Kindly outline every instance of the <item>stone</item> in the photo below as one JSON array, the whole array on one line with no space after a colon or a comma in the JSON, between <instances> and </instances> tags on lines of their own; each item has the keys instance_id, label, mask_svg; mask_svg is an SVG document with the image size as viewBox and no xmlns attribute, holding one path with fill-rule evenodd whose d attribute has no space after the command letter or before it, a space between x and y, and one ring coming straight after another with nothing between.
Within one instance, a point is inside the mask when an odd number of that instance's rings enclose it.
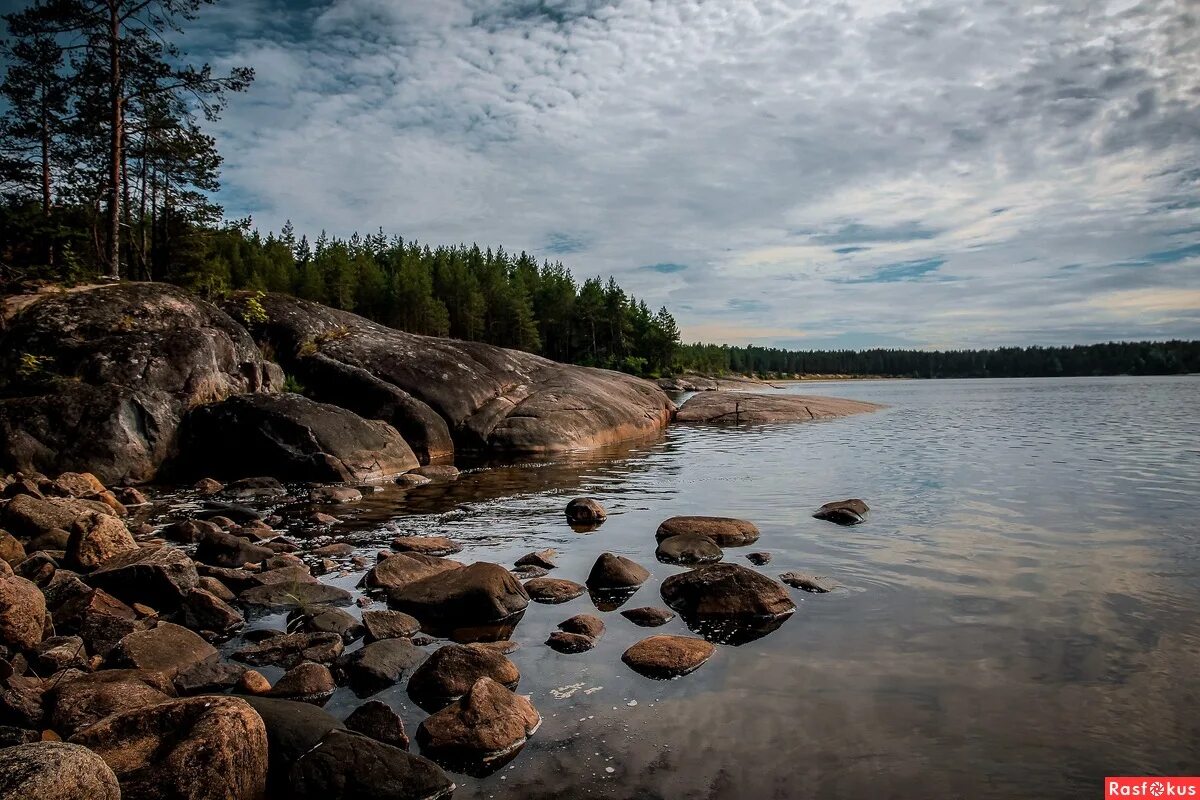
<instances>
[{"instance_id":1,"label":"stone","mask_svg":"<svg viewBox=\"0 0 1200 800\"><path fill-rule=\"evenodd\" d=\"M599 618L591 614L579 614L562 622L557 626L560 631L585 635L597 640L604 632L605 628L604 622Z\"/></svg>"},{"instance_id":2,"label":"stone","mask_svg":"<svg viewBox=\"0 0 1200 800\"><path fill-rule=\"evenodd\" d=\"M24 578L15 575L5 578L0 578L0 645L11 647L18 651L32 648L42 641L46 617L46 607L44 595L35 584Z\"/></svg>"},{"instance_id":3,"label":"stone","mask_svg":"<svg viewBox=\"0 0 1200 800\"><path fill-rule=\"evenodd\" d=\"M312 555L320 557L342 557L350 555L354 552L354 546L344 542L335 542L314 549L310 551Z\"/></svg>"},{"instance_id":4,"label":"stone","mask_svg":"<svg viewBox=\"0 0 1200 800\"><path fill-rule=\"evenodd\" d=\"M313 633L322 632L338 634L346 644L364 636L365 630L363 623L348 612L340 608L332 607L298 608L288 614L289 629Z\"/></svg>"},{"instance_id":5,"label":"stone","mask_svg":"<svg viewBox=\"0 0 1200 800\"><path fill-rule=\"evenodd\" d=\"M387 639L366 644L358 650L346 654L339 659L336 666L338 673L346 677L352 689L360 696L369 696L402 680L406 674L410 674L426 657L425 652L406 639Z\"/></svg>"},{"instance_id":6,"label":"stone","mask_svg":"<svg viewBox=\"0 0 1200 800\"><path fill-rule=\"evenodd\" d=\"M124 282L32 297L9 322L0 340L0 374L19 377L0 401L0 462L8 468L57 474L66 470L92 473L104 484L136 484L154 479L176 443L180 418L187 409L239 393L275 390L284 381L281 369L265 360L247 331L228 315L182 289L166 283ZM21 377L16 362L25 355L46 359L54 368Z\"/></svg>"},{"instance_id":7,"label":"stone","mask_svg":"<svg viewBox=\"0 0 1200 800\"><path fill-rule=\"evenodd\" d=\"M171 700L177 694L171 682L160 672L131 669L109 669L81 676L69 681L60 682L46 693L47 717L50 726L61 735L68 738L113 714L150 706Z\"/></svg>"},{"instance_id":8,"label":"stone","mask_svg":"<svg viewBox=\"0 0 1200 800\"><path fill-rule=\"evenodd\" d=\"M362 492L354 487L344 486L320 486L311 490L308 497L310 502L322 504L340 504L360 501L363 497Z\"/></svg>"},{"instance_id":9,"label":"stone","mask_svg":"<svg viewBox=\"0 0 1200 800\"><path fill-rule=\"evenodd\" d=\"M175 609L198 587L199 579L194 562L179 549L165 545L152 545L119 554L106 560L98 568L89 574L86 580L91 585L104 590L128 603L141 602L162 609Z\"/></svg>"},{"instance_id":10,"label":"stone","mask_svg":"<svg viewBox=\"0 0 1200 800\"><path fill-rule=\"evenodd\" d=\"M420 622L414 617L399 611L385 610L372 610L362 612L362 622L366 629L366 637L368 641L374 641L395 638L410 638L420 631Z\"/></svg>"},{"instance_id":11,"label":"stone","mask_svg":"<svg viewBox=\"0 0 1200 800\"><path fill-rule=\"evenodd\" d=\"M850 499L823 504L813 515L814 518L829 521L845 526L861 524L869 512L869 508L866 503L859 499Z\"/></svg>"},{"instance_id":12,"label":"stone","mask_svg":"<svg viewBox=\"0 0 1200 800\"><path fill-rule=\"evenodd\" d=\"M120 640L109 657L114 663L139 669L162 672L169 678L173 678L178 672L217 654L216 650L195 633L183 627L168 622L159 622L155 627L130 633Z\"/></svg>"},{"instance_id":13,"label":"stone","mask_svg":"<svg viewBox=\"0 0 1200 800\"><path fill-rule=\"evenodd\" d=\"M227 635L244 626L245 620L241 613L217 596L203 589L195 588L188 593L182 604L183 624L194 631L210 631L219 635Z\"/></svg>"},{"instance_id":14,"label":"stone","mask_svg":"<svg viewBox=\"0 0 1200 800\"><path fill-rule=\"evenodd\" d=\"M641 675L657 679L667 679L688 674L703 665L715 652L715 646L704 639L666 635L657 635L643 639L625 651L621 660Z\"/></svg>"},{"instance_id":15,"label":"stone","mask_svg":"<svg viewBox=\"0 0 1200 800\"><path fill-rule=\"evenodd\" d=\"M45 713L43 703L43 697L50 684L37 677L28 677L13 673L0 683L0 720L24 728L41 728ZM13 667L5 662L8 672Z\"/></svg>"},{"instance_id":16,"label":"stone","mask_svg":"<svg viewBox=\"0 0 1200 800\"><path fill-rule=\"evenodd\" d=\"M392 426L377 419L365 419L344 408L315 401L297 394L235 396L218 403L197 407L189 413L179 435L182 468L226 476L269 474L288 480L328 482L373 481L391 479L418 466L417 458L400 433ZM229 453L237 453L237 459L229 459Z\"/></svg>"},{"instance_id":17,"label":"stone","mask_svg":"<svg viewBox=\"0 0 1200 800\"><path fill-rule=\"evenodd\" d=\"M106 487L92 474L87 472L81 473L68 471L61 474L54 481L54 487L64 495L74 497L84 497L91 494L106 491Z\"/></svg>"},{"instance_id":18,"label":"stone","mask_svg":"<svg viewBox=\"0 0 1200 800\"><path fill-rule=\"evenodd\" d=\"M706 536L691 534L682 534L663 539L658 545L655 555L660 562L684 565L692 565L719 562L724 554L721 548Z\"/></svg>"},{"instance_id":19,"label":"stone","mask_svg":"<svg viewBox=\"0 0 1200 800\"><path fill-rule=\"evenodd\" d=\"M274 550L254 544L244 539L222 531L205 531L201 538L197 540L197 546L193 556L196 560L212 566L230 568L238 568L247 563L259 563L274 556Z\"/></svg>"},{"instance_id":20,"label":"stone","mask_svg":"<svg viewBox=\"0 0 1200 800\"><path fill-rule=\"evenodd\" d=\"M179 671L174 677L173 684L178 694L182 696L215 693L222 693L236 686L247 671L243 666L224 661L217 657L212 657Z\"/></svg>"},{"instance_id":21,"label":"stone","mask_svg":"<svg viewBox=\"0 0 1200 800\"><path fill-rule=\"evenodd\" d=\"M310 661L326 664L333 663L342 653L344 647L342 638L338 634L324 633L293 633L272 637L260 642L246 646L233 653L232 658L254 666L272 665L289 669L305 661Z\"/></svg>"},{"instance_id":22,"label":"stone","mask_svg":"<svg viewBox=\"0 0 1200 800\"><path fill-rule=\"evenodd\" d=\"M640 586L650 577L650 573L631 559L610 553L602 553L592 567L586 582L587 588L596 591L627 589L634 589Z\"/></svg>"},{"instance_id":23,"label":"stone","mask_svg":"<svg viewBox=\"0 0 1200 800\"><path fill-rule=\"evenodd\" d=\"M257 573L258 585L318 584L318 582L311 574L308 566L301 562L297 564L290 561L288 566L279 566ZM279 563L280 556L274 556L263 564Z\"/></svg>"},{"instance_id":24,"label":"stone","mask_svg":"<svg viewBox=\"0 0 1200 800\"><path fill-rule=\"evenodd\" d=\"M202 589L221 599L228 603L235 600L236 596L225 584L215 577L207 576L203 576L198 578L197 588Z\"/></svg>"},{"instance_id":25,"label":"stone","mask_svg":"<svg viewBox=\"0 0 1200 800\"><path fill-rule=\"evenodd\" d=\"M73 522L66 552L66 565L74 570L87 571L92 570L108 560L124 553L138 550L138 546L124 523L116 517L92 512L81 515Z\"/></svg>"},{"instance_id":26,"label":"stone","mask_svg":"<svg viewBox=\"0 0 1200 800\"><path fill-rule=\"evenodd\" d=\"M460 474L459 469L452 465L444 464L438 465L427 465L414 470L415 474L423 476L433 480L454 480L458 478Z\"/></svg>"},{"instance_id":27,"label":"stone","mask_svg":"<svg viewBox=\"0 0 1200 800\"><path fill-rule=\"evenodd\" d=\"M634 624L640 627L658 627L665 624L675 618L675 614L666 609L655 607L641 607L620 612L624 617Z\"/></svg>"},{"instance_id":28,"label":"stone","mask_svg":"<svg viewBox=\"0 0 1200 800\"><path fill-rule=\"evenodd\" d=\"M272 687L270 681L263 675L257 671L253 670L246 670L239 678L236 685L236 690L238 693L256 696L264 696L269 694Z\"/></svg>"},{"instance_id":29,"label":"stone","mask_svg":"<svg viewBox=\"0 0 1200 800\"><path fill-rule=\"evenodd\" d=\"M75 636L54 636L44 640L31 650L28 660L38 675L49 675L65 669L73 669L86 670L89 665L89 658L82 638Z\"/></svg>"},{"instance_id":30,"label":"stone","mask_svg":"<svg viewBox=\"0 0 1200 800\"><path fill-rule=\"evenodd\" d=\"M40 587L46 585L53 577L58 567L58 560L49 552L39 551L31 554L13 570L7 563L3 562L6 575L10 572L35 584Z\"/></svg>"},{"instance_id":31,"label":"stone","mask_svg":"<svg viewBox=\"0 0 1200 800\"><path fill-rule=\"evenodd\" d=\"M768 577L740 565L722 563L702 567L669 577L662 583L661 594L666 604L685 617L749 621L754 619L786 617L795 611L795 606L784 587Z\"/></svg>"},{"instance_id":32,"label":"stone","mask_svg":"<svg viewBox=\"0 0 1200 800\"><path fill-rule=\"evenodd\" d=\"M55 529L70 530L76 519L85 514L90 513L112 516L114 511L103 503L81 499L55 497L37 498L26 495L17 495L0 509L0 521L8 531L19 537L32 538Z\"/></svg>"},{"instance_id":33,"label":"stone","mask_svg":"<svg viewBox=\"0 0 1200 800\"><path fill-rule=\"evenodd\" d=\"M398 552L416 553L431 556L445 556L460 552L463 548L460 544L442 536L398 536L392 540L391 547Z\"/></svg>"},{"instance_id":34,"label":"stone","mask_svg":"<svg viewBox=\"0 0 1200 800\"><path fill-rule=\"evenodd\" d=\"M296 608L304 608L321 605L350 605L353 601L353 597L348 591L329 585L318 583L307 583L285 584L280 583L253 587L242 592L239 596L240 601L246 604L278 611Z\"/></svg>"},{"instance_id":35,"label":"stone","mask_svg":"<svg viewBox=\"0 0 1200 800\"><path fill-rule=\"evenodd\" d=\"M408 749L410 741L401 718L390 706L380 700L368 700L356 708L345 720L345 724L348 729L362 734L376 741L406 750Z\"/></svg>"},{"instance_id":36,"label":"stone","mask_svg":"<svg viewBox=\"0 0 1200 800\"><path fill-rule=\"evenodd\" d=\"M568 521L576 524L591 525L599 524L605 521L608 514L598 500L588 497L582 497L571 500L566 507L566 514Z\"/></svg>"},{"instance_id":37,"label":"stone","mask_svg":"<svg viewBox=\"0 0 1200 800\"><path fill-rule=\"evenodd\" d=\"M516 751L540 727L541 717L527 698L516 694L490 678L482 677L459 699L425 719L419 727L416 736L423 752L433 757L449 761L484 762L496 761Z\"/></svg>"},{"instance_id":38,"label":"stone","mask_svg":"<svg viewBox=\"0 0 1200 800\"><path fill-rule=\"evenodd\" d=\"M189 544L197 542L209 534L221 534L221 528L208 520L189 519L174 522L165 526L159 531L159 535L171 541L183 544Z\"/></svg>"},{"instance_id":39,"label":"stone","mask_svg":"<svg viewBox=\"0 0 1200 800\"><path fill-rule=\"evenodd\" d=\"M81 593L76 593L64 602L55 612L56 625L66 632L76 632L85 642L88 652L106 658L124 637L145 627L133 609L102 590L91 589Z\"/></svg>"},{"instance_id":40,"label":"stone","mask_svg":"<svg viewBox=\"0 0 1200 800\"><path fill-rule=\"evenodd\" d=\"M122 796L117 777L101 757L83 746L60 742L36 742L0 749L0 800L111 800L121 800Z\"/></svg>"},{"instance_id":41,"label":"stone","mask_svg":"<svg viewBox=\"0 0 1200 800\"><path fill-rule=\"evenodd\" d=\"M553 570L556 566L553 560L557 552L552 548L540 551L532 552L519 558L514 562L514 566L519 568L531 566L538 567L545 570Z\"/></svg>"},{"instance_id":42,"label":"stone","mask_svg":"<svg viewBox=\"0 0 1200 800\"><path fill-rule=\"evenodd\" d=\"M364 584L369 587L397 590L425 578L450 570L460 569L463 565L457 561L414 553L396 553L380 562L368 572L364 579Z\"/></svg>"},{"instance_id":43,"label":"stone","mask_svg":"<svg viewBox=\"0 0 1200 800\"><path fill-rule=\"evenodd\" d=\"M159 800L166 798L197 800L261 800L265 796L268 765L268 747L265 725L255 710L242 699L223 696L207 696L174 700L113 715L72 736L70 742L88 747L110 764L120 783L122 800Z\"/></svg>"},{"instance_id":44,"label":"stone","mask_svg":"<svg viewBox=\"0 0 1200 800\"><path fill-rule=\"evenodd\" d=\"M831 419L875 411L883 407L875 404L833 397L805 396L786 394L756 394L739 391L712 391L692 395L678 410L675 419L678 423L727 424L755 424L789 422L805 422L814 420Z\"/></svg>"},{"instance_id":45,"label":"stone","mask_svg":"<svg viewBox=\"0 0 1200 800\"><path fill-rule=\"evenodd\" d=\"M431 483L431 479L423 475L412 473L408 473L396 477L394 482L401 487L412 488Z\"/></svg>"},{"instance_id":46,"label":"stone","mask_svg":"<svg viewBox=\"0 0 1200 800\"><path fill-rule=\"evenodd\" d=\"M524 582L524 588L530 599L536 602L548 604L558 604L567 602L581 596L586 590L584 586L569 580L546 577L537 577Z\"/></svg>"},{"instance_id":47,"label":"stone","mask_svg":"<svg viewBox=\"0 0 1200 800\"><path fill-rule=\"evenodd\" d=\"M751 544L759 539L759 530L754 524L746 520L724 517L686 516L677 516L668 519L661 523L656 533L656 539L660 542L673 536L688 534L705 536L721 547L733 547Z\"/></svg>"},{"instance_id":48,"label":"stone","mask_svg":"<svg viewBox=\"0 0 1200 800\"><path fill-rule=\"evenodd\" d=\"M14 537L5 531L0 530L0 559L6 562L11 566L15 566L21 562L26 558L26 552L24 546Z\"/></svg>"},{"instance_id":49,"label":"stone","mask_svg":"<svg viewBox=\"0 0 1200 800\"><path fill-rule=\"evenodd\" d=\"M345 729L341 722L315 705L302 702L254 696L247 696L242 699L258 713L266 729L269 755L268 762L268 786L271 797L292 798L289 774L294 764L305 754L317 746L331 730ZM343 795L327 795L321 800L332 800Z\"/></svg>"},{"instance_id":50,"label":"stone","mask_svg":"<svg viewBox=\"0 0 1200 800\"><path fill-rule=\"evenodd\" d=\"M115 494L118 501L124 506L140 506L149 504L150 500L144 493L137 489L132 487L121 487L116 490Z\"/></svg>"},{"instance_id":51,"label":"stone","mask_svg":"<svg viewBox=\"0 0 1200 800\"><path fill-rule=\"evenodd\" d=\"M435 763L423 757L353 732L335 729L326 734L318 744L303 754L290 771L289 800L330 800L336 798L363 800L443 800L452 794L456 786Z\"/></svg>"},{"instance_id":52,"label":"stone","mask_svg":"<svg viewBox=\"0 0 1200 800\"><path fill-rule=\"evenodd\" d=\"M772 558L772 554L768 552L753 552L746 554L746 558L753 564L759 566L765 565L770 562Z\"/></svg>"},{"instance_id":53,"label":"stone","mask_svg":"<svg viewBox=\"0 0 1200 800\"><path fill-rule=\"evenodd\" d=\"M548 570L544 568L530 565L515 567L511 572L520 580L525 580L543 577L549 574Z\"/></svg>"},{"instance_id":54,"label":"stone","mask_svg":"<svg viewBox=\"0 0 1200 800\"><path fill-rule=\"evenodd\" d=\"M524 610L530 598L515 577L500 565L484 562L478 562L469 566L445 571L388 591L389 600L396 608L412 615L423 621L448 625L466 625L483 624L502 621ZM391 563L398 555L383 562L375 569Z\"/></svg>"},{"instance_id":55,"label":"stone","mask_svg":"<svg viewBox=\"0 0 1200 800\"><path fill-rule=\"evenodd\" d=\"M198 562L196 566L197 572L202 578L210 578L218 580L231 592L236 594L251 588L263 585L260 574L240 568L229 568L215 567Z\"/></svg>"},{"instance_id":56,"label":"stone","mask_svg":"<svg viewBox=\"0 0 1200 800\"><path fill-rule=\"evenodd\" d=\"M467 693L480 678L487 677L510 689L515 689L521 677L518 667L500 651L481 644L447 644L437 650L416 669L409 681L407 689L410 696L421 707L431 711L439 709Z\"/></svg>"},{"instance_id":57,"label":"stone","mask_svg":"<svg viewBox=\"0 0 1200 800\"><path fill-rule=\"evenodd\" d=\"M558 652L566 654L574 654L589 651L595 647L596 641L593 637L584 634L562 631L553 631L545 641L548 646Z\"/></svg>"},{"instance_id":58,"label":"stone","mask_svg":"<svg viewBox=\"0 0 1200 800\"><path fill-rule=\"evenodd\" d=\"M780 575L780 580L787 585L812 593L827 593L836 588L838 584L826 577L817 576L797 571L792 571Z\"/></svg>"},{"instance_id":59,"label":"stone","mask_svg":"<svg viewBox=\"0 0 1200 800\"><path fill-rule=\"evenodd\" d=\"M336 687L332 674L325 665L312 662L303 662L292 668L279 678L269 692L269 696L317 704L321 705L331 697Z\"/></svg>"},{"instance_id":60,"label":"stone","mask_svg":"<svg viewBox=\"0 0 1200 800\"><path fill-rule=\"evenodd\" d=\"M212 478L202 478L195 483L193 487L196 492L202 496L211 496L221 492L224 488L224 484Z\"/></svg>"},{"instance_id":61,"label":"stone","mask_svg":"<svg viewBox=\"0 0 1200 800\"><path fill-rule=\"evenodd\" d=\"M65 553L70 537L69 531L55 528L43 532L29 540L24 549L26 553L33 553L39 551L61 551Z\"/></svg>"},{"instance_id":62,"label":"stone","mask_svg":"<svg viewBox=\"0 0 1200 800\"><path fill-rule=\"evenodd\" d=\"M286 496L287 490L283 483L277 478L271 475L259 475L255 476L244 476L227 484L223 491L224 497L237 501L278 498Z\"/></svg>"}]
</instances>

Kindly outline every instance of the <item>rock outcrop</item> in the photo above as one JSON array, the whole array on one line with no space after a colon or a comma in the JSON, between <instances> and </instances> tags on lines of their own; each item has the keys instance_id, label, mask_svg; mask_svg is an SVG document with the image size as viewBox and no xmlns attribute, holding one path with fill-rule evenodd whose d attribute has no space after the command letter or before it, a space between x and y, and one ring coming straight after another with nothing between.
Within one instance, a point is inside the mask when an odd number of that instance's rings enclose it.
<instances>
[{"instance_id":1,"label":"rock outcrop","mask_svg":"<svg viewBox=\"0 0 1200 800\"><path fill-rule=\"evenodd\" d=\"M0 468L56 474L68 469L92 473L105 483L150 481L173 450L181 416L192 407L242 393L278 390L284 377L277 366L265 361L245 329L222 311L176 287L158 283L125 283L44 295L13 315L0 341Z\"/></svg>"},{"instance_id":2,"label":"rock outcrop","mask_svg":"<svg viewBox=\"0 0 1200 800\"><path fill-rule=\"evenodd\" d=\"M742 392L713 391L696 394L683 403L676 416L677 422L719 424L753 424L831 419L879 410L882 406L871 403L832 397L804 396L785 394L753 394Z\"/></svg>"}]
</instances>

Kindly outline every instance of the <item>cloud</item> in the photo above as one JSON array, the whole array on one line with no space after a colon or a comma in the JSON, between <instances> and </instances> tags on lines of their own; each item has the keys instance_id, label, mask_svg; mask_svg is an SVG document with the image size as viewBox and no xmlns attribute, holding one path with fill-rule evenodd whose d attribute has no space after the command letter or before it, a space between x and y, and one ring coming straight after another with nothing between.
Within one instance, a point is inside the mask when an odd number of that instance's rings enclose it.
<instances>
[{"instance_id":1,"label":"cloud","mask_svg":"<svg viewBox=\"0 0 1200 800\"><path fill-rule=\"evenodd\" d=\"M1168 336L1200 337L1196 314L1139 318L1100 300L1128 292L1190 294L1200 287L1194 225L1200 201L1200 26L1184 4L1167 0L1136 2L985 0L441 0L435 3L353 0L303 4L271 0L242 0L201 16L201 54L221 64L253 64L260 76L249 94L235 97L217 133L223 155L226 211L274 229L289 217L302 232L386 229L429 242L479 242L563 260L580 276L613 274L631 293L674 310L686 335L786 341L906 342L969 346ZM753 292L754 307L730 306Z\"/></svg>"}]
</instances>

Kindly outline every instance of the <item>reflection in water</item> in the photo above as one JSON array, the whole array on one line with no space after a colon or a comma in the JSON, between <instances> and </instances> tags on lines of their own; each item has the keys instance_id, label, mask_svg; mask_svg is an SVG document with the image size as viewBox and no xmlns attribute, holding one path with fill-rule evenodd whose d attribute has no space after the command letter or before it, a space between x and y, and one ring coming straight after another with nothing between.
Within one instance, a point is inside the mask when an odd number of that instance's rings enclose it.
<instances>
[{"instance_id":1,"label":"reflection in water","mask_svg":"<svg viewBox=\"0 0 1200 800\"><path fill-rule=\"evenodd\" d=\"M715 618L711 617L680 615L689 630L716 644L739 646L758 640L777 630L791 617L794 612L789 612L778 616L749 618L744 617L731 619L727 617Z\"/></svg>"}]
</instances>

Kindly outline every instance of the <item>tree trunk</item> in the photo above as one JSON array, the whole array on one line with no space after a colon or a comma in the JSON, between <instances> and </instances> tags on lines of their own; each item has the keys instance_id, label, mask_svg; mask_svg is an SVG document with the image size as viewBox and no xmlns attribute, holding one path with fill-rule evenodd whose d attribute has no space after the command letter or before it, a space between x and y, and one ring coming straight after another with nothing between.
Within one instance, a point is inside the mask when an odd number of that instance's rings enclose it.
<instances>
[{"instance_id":1,"label":"tree trunk","mask_svg":"<svg viewBox=\"0 0 1200 800\"><path fill-rule=\"evenodd\" d=\"M50 148L50 133L48 116L46 110L46 91L43 86L42 93L42 110L40 123L41 145L41 168L42 208L44 220L50 221L52 202L51 181ZM45 254L47 266L54 267L54 246L52 233L48 229L45 233Z\"/></svg>"},{"instance_id":2,"label":"tree trunk","mask_svg":"<svg viewBox=\"0 0 1200 800\"><path fill-rule=\"evenodd\" d=\"M108 0L110 15L109 33L111 126L110 137L110 187L108 260L111 279L118 280L120 276L120 234L121 212L121 169L123 158L123 109L121 87L120 41L120 19L118 13L119 0Z\"/></svg>"}]
</instances>

